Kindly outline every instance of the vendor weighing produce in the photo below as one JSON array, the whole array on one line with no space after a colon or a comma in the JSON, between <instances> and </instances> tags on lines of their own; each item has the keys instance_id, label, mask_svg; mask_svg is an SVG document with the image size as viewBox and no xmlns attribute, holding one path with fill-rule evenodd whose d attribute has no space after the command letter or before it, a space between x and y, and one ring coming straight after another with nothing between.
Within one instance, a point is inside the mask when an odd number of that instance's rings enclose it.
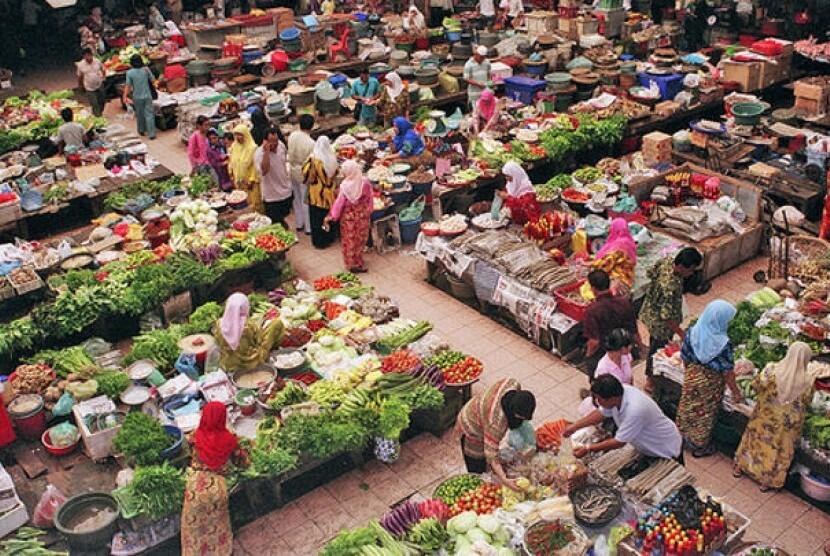
<instances>
[{"instance_id":1,"label":"vendor weighing produce","mask_svg":"<svg viewBox=\"0 0 830 556\"><path fill-rule=\"evenodd\" d=\"M591 386L591 395L599 408L567 427L563 432L563 437L570 437L577 431L586 427L599 425L607 417L612 417L618 428L614 437L587 446L574 449L574 456L581 457L593 452L604 452L621 448L629 443L646 456L676 459L682 463L682 439L677 427L662 411L655 401L634 386L624 385L613 375L607 374L596 378Z\"/></svg>"},{"instance_id":2,"label":"vendor weighing produce","mask_svg":"<svg viewBox=\"0 0 830 556\"><path fill-rule=\"evenodd\" d=\"M520 490L515 481L508 479L499 458L499 447L502 440L508 432L521 428L524 423L531 420L536 407L536 398L531 392L521 389L520 383L513 379L502 379L486 389L475 394L462 409L457 419L457 427L461 434L461 447L467 470L471 473L483 473L489 467L504 485L514 490Z\"/></svg>"}]
</instances>

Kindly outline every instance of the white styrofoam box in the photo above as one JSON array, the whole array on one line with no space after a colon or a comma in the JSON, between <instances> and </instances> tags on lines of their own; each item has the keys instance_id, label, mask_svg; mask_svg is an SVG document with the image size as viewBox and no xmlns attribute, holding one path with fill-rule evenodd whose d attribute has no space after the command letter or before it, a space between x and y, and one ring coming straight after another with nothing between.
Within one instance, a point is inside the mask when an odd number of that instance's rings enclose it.
<instances>
[{"instance_id":1,"label":"white styrofoam box","mask_svg":"<svg viewBox=\"0 0 830 556\"><path fill-rule=\"evenodd\" d=\"M513 69L509 66L501 62L495 62L491 64L490 80L494 82L502 82L505 78L513 76Z\"/></svg>"},{"instance_id":2,"label":"white styrofoam box","mask_svg":"<svg viewBox=\"0 0 830 556\"><path fill-rule=\"evenodd\" d=\"M0 512L0 538L4 537L27 523L29 519L28 513L25 507L19 499L15 497L16 503L11 509Z\"/></svg>"}]
</instances>

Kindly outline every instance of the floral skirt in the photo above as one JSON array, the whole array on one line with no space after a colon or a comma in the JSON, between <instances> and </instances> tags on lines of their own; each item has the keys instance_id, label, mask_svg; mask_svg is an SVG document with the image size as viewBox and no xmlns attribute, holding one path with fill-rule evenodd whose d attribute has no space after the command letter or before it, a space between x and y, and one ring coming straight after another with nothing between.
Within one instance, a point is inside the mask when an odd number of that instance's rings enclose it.
<instances>
[{"instance_id":1,"label":"floral skirt","mask_svg":"<svg viewBox=\"0 0 830 556\"><path fill-rule=\"evenodd\" d=\"M341 238L341 244L345 269L354 269L364 267L363 253L368 239L370 223L370 213L365 203L360 202L360 204L347 206L342 213L340 226Z\"/></svg>"},{"instance_id":2,"label":"floral skirt","mask_svg":"<svg viewBox=\"0 0 830 556\"><path fill-rule=\"evenodd\" d=\"M723 374L713 371L702 365L688 363L686 366L682 393L677 413L676 423L680 432L693 446L701 448L708 446L710 441L715 422L724 394L725 379Z\"/></svg>"},{"instance_id":3,"label":"floral skirt","mask_svg":"<svg viewBox=\"0 0 830 556\"><path fill-rule=\"evenodd\" d=\"M229 498L225 478L219 474L204 470L191 468L187 472L186 485L181 523L181 543L183 556L231 556L233 548L233 538L228 504Z\"/></svg>"}]
</instances>

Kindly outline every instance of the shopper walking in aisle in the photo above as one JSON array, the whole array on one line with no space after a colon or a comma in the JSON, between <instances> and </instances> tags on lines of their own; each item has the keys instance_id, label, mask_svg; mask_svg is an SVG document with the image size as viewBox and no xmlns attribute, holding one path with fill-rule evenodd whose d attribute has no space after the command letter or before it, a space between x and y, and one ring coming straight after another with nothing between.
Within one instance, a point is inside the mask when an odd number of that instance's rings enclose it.
<instances>
[{"instance_id":1,"label":"shopper walking in aisle","mask_svg":"<svg viewBox=\"0 0 830 556\"><path fill-rule=\"evenodd\" d=\"M78 81L78 87L83 90L95 116L101 116L106 102L106 96L103 86L106 76L105 69L101 61L95 58L91 49L84 49L82 60L76 63L76 73Z\"/></svg>"},{"instance_id":2,"label":"shopper walking in aisle","mask_svg":"<svg viewBox=\"0 0 830 556\"><path fill-rule=\"evenodd\" d=\"M257 149L255 155L255 162L261 177L261 188L266 215L270 218L272 222L281 224L284 228L289 229L285 219L291 213L292 199L292 186L288 170L286 141L278 127L273 126L266 131L263 143Z\"/></svg>"},{"instance_id":3,"label":"shopper walking in aisle","mask_svg":"<svg viewBox=\"0 0 830 556\"><path fill-rule=\"evenodd\" d=\"M629 339L635 341L639 347L640 341L636 316L630 297L614 295L611 290L610 276L604 270L594 270L588 274L588 281L595 298L586 310L583 322L583 335L587 340L585 354L587 369L589 376L594 376L594 370L606 352L605 344L611 333L619 329L626 331Z\"/></svg>"},{"instance_id":4,"label":"shopper walking in aisle","mask_svg":"<svg viewBox=\"0 0 830 556\"><path fill-rule=\"evenodd\" d=\"M132 105L137 124L138 133L143 136L147 134L152 141L156 136L155 119L153 105L153 87L152 80L155 78L150 69L145 66L141 55L136 54L131 57L130 61L131 69L126 72L126 80L122 100L125 105Z\"/></svg>"},{"instance_id":5,"label":"shopper walking in aisle","mask_svg":"<svg viewBox=\"0 0 830 556\"><path fill-rule=\"evenodd\" d=\"M358 78L352 85L352 97L357 103L355 107L355 115L360 125L369 126L375 125L377 116L377 103L381 97L380 83L377 78L371 77L367 67L363 65Z\"/></svg>"},{"instance_id":6,"label":"shopper walking in aisle","mask_svg":"<svg viewBox=\"0 0 830 556\"><path fill-rule=\"evenodd\" d=\"M310 235L310 226L309 209L307 201L308 193L303 177L303 166L313 151L315 143L310 134L315 122L314 117L308 114L304 114L299 116L299 129L292 131L287 140L287 153L293 192L293 208L295 227L298 232L303 231Z\"/></svg>"},{"instance_id":7,"label":"shopper walking in aisle","mask_svg":"<svg viewBox=\"0 0 830 556\"><path fill-rule=\"evenodd\" d=\"M536 399L530 391L522 390L519 382L510 377L499 381L473 395L460 412L457 421L457 428L461 434L461 448L468 473L483 473L489 468L502 484L514 490L520 490L515 482L507 477L499 458L499 449L501 441L509 431L519 429L525 422L532 419L536 406Z\"/></svg>"},{"instance_id":8,"label":"shopper walking in aisle","mask_svg":"<svg viewBox=\"0 0 830 556\"><path fill-rule=\"evenodd\" d=\"M254 158L257 147L246 124L239 124L233 129L234 141L230 148L228 165L230 177L235 188L248 192L248 204L256 212L264 215L264 210L258 174Z\"/></svg>"},{"instance_id":9,"label":"shopper walking in aisle","mask_svg":"<svg viewBox=\"0 0 830 556\"><path fill-rule=\"evenodd\" d=\"M393 71L386 75L380 103L385 128L391 127L393 121L396 117L400 116L407 120L409 119L410 100L408 91L405 87L399 74Z\"/></svg>"},{"instance_id":10,"label":"shopper walking in aisle","mask_svg":"<svg viewBox=\"0 0 830 556\"><path fill-rule=\"evenodd\" d=\"M503 200L506 206L510 209L511 219L515 224L522 225L527 222L537 220L541 214L541 208L537 200L534 188L525 170L517 163L511 160L504 164L502 170L506 183L506 190L497 192Z\"/></svg>"},{"instance_id":11,"label":"shopper walking in aisle","mask_svg":"<svg viewBox=\"0 0 830 556\"><path fill-rule=\"evenodd\" d=\"M487 88L490 82L490 76L491 66L489 61L486 57L488 51L486 47L482 46L477 46L472 57L465 64L463 70L463 76L467 84L467 94L469 106L475 107L478 100L483 90ZM493 0L487 0L492 5Z\"/></svg>"},{"instance_id":12,"label":"shopper walking in aisle","mask_svg":"<svg viewBox=\"0 0 830 556\"><path fill-rule=\"evenodd\" d=\"M208 132L210 128L210 121L207 116L199 115L196 121L196 127L189 139L187 147L188 158L191 166L191 176L200 173L212 174L212 170L208 156L209 143L208 136Z\"/></svg>"},{"instance_id":13,"label":"shopper walking in aisle","mask_svg":"<svg viewBox=\"0 0 830 556\"><path fill-rule=\"evenodd\" d=\"M190 441L194 447L191 464L186 473L186 482L181 521L181 548L183 556L230 556L233 551L233 535L230 518L228 490L224 474L232 469L233 463L242 461L237 438L226 427L227 418L225 404L214 401L204 405L199 424Z\"/></svg>"},{"instance_id":14,"label":"shopper walking in aisle","mask_svg":"<svg viewBox=\"0 0 830 556\"><path fill-rule=\"evenodd\" d=\"M628 293L633 286L635 268L637 260L637 246L629 230L627 222L622 218L614 218L611 223L606 241L596 253L592 267L606 271L613 282L613 289L615 294Z\"/></svg>"},{"instance_id":15,"label":"shopper walking in aisle","mask_svg":"<svg viewBox=\"0 0 830 556\"><path fill-rule=\"evenodd\" d=\"M784 486L795 452L795 447L802 434L802 428L815 380L820 375L822 368L830 370L826 365L811 364L812 350L804 341L791 344L783 361L769 365L753 379L752 385L757 396L754 409L735 454L734 474L737 478L744 473L760 484L761 490L779 489Z\"/></svg>"},{"instance_id":16,"label":"shopper walking in aisle","mask_svg":"<svg viewBox=\"0 0 830 556\"><path fill-rule=\"evenodd\" d=\"M74 115L72 109L67 107L62 109L60 114L64 122L58 129L57 134L57 146L60 153L65 152L66 148L81 149L84 147L84 137L86 133L85 129L81 124L74 121Z\"/></svg>"},{"instance_id":17,"label":"shopper walking in aisle","mask_svg":"<svg viewBox=\"0 0 830 556\"><path fill-rule=\"evenodd\" d=\"M496 12L495 7L495 0L479 0L478 5L478 11L483 18L488 29L492 28L495 21Z\"/></svg>"},{"instance_id":18,"label":"shopper walking in aisle","mask_svg":"<svg viewBox=\"0 0 830 556\"><path fill-rule=\"evenodd\" d=\"M336 231L333 226L324 226L325 219L334 202L335 196L335 188L334 177L338 168L338 162L328 137L322 134L317 140L313 150L303 167L303 179L308 192L309 211L312 243L315 248L326 248L333 242L336 235Z\"/></svg>"},{"instance_id":19,"label":"shopper walking in aisle","mask_svg":"<svg viewBox=\"0 0 830 556\"><path fill-rule=\"evenodd\" d=\"M683 287L684 279L694 274L703 261L701 254L693 248L688 247L679 251L673 259L669 257L660 259L648 272L649 283L639 315L640 319L649 331L649 348L646 364L646 391L650 393L653 389L652 376L652 356L669 342L675 333L682 339L685 335L680 326L682 321Z\"/></svg>"},{"instance_id":20,"label":"shopper walking in aisle","mask_svg":"<svg viewBox=\"0 0 830 556\"><path fill-rule=\"evenodd\" d=\"M261 108L257 107L251 113L251 135L257 146L261 146L265 138L266 133L271 126L270 122Z\"/></svg>"},{"instance_id":21,"label":"shopper walking in aisle","mask_svg":"<svg viewBox=\"0 0 830 556\"><path fill-rule=\"evenodd\" d=\"M343 255L344 266L352 272L360 273L367 271L363 257L363 252L368 240L373 200L373 191L370 183L364 176L359 164L352 160L347 160L342 164L341 172L343 179L340 184L338 196L324 222L327 227L332 222L340 221L341 246Z\"/></svg>"},{"instance_id":22,"label":"shopper walking in aisle","mask_svg":"<svg viewBox=\"0 0 830 556\"><path fill-rule=\"evenodd\" d=\"M223 138L219 136L219 132L212 127L207 133L208 143L207 157L210 165L216 175L219 187L226 192L232 190L232 183L228 171L228 155L225 147L223 143Z\"/></svg>"},{"instance_id":23,"label":"shopper walking in aisle","mask_svg":"<svg viewBox=\"0 0 830 556\"><path fill-rule=\"evenodd\" d=\"M736 312L735 307L723 300L715 300L708 304L698 320L685 336L681 350L681 356L685 369L681 397L677 412L677 425L692 451L693 457L705 457L715 452L711 437L715 422L723 397L725 384L730 389L734 400L739 403L744 400L735 380L733 347L727 334L729 324Z\"/></svg>"},{"instance_id":24,"label":"shopper walking in aisle","mask_svg":"<svg viewBox=\"0 0 830 556\"><path fill-rule=\"evenodd\" d=\"M623 385L612 373L596 377L591 386L591 395L599 408L565 428L562 434L567 439L577 431L587 427L600 425L606 417L611 417L618 427L614 437L583 447L575 448L573 454L579 458L591 453L608 451L621 448L629 443L639 452L647 456L674 459L683 464L682 447L682 438L677 426L665 415L655 401L634 386Z\"/></svg>"}]
</instances>

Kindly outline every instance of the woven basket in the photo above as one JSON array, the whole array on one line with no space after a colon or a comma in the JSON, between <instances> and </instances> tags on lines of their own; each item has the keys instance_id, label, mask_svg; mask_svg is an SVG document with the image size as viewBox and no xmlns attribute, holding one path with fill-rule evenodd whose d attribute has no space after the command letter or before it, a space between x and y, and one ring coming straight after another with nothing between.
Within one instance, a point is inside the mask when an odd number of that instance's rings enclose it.
<instances>
[{"instance_id":1,"label":"woven basket","mask_svg":"<svg viewBox=\"0 0 830 556\"><path fill-rule=\"evenodd\" d=\"M801 254L808 259L818 259L825 258L830 251L830 242L816 237L801 234L789 237L790 253L797 250Z\"/></svg>"}]
</instances>

